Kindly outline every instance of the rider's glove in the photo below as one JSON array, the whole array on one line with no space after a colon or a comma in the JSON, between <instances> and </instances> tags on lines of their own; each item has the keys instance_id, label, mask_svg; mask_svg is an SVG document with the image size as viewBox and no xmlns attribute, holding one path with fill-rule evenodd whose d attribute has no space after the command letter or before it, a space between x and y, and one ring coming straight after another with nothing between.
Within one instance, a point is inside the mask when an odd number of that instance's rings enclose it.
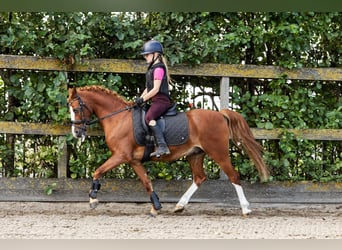
<instances>
[{"instance_id":1,"label":"rider's glove","mask_svg":"<svg viewBox=\"0 0 342 250\"><path fill-rule=\"evenodd\" d=\"M136 97L135 101L135 105L136 103L139 107L140 106L144 103L144 99L141 97Z\"/></svg>"}]
</instances>

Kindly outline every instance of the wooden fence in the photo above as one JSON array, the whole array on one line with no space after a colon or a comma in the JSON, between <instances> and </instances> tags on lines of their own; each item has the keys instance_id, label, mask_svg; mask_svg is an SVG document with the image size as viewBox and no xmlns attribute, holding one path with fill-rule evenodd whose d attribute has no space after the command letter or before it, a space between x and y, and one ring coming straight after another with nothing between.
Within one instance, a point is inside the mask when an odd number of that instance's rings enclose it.
<instances>
[{"instance_id":1,"label":"wooden fence","mask_svg":"<svg viewBox=\"0 0 342 250\"><path fill-rule=\"evenodd\" d=\"M289 69L273 66L241 65L213 64L203 64L193 67L182 65L183 66L170 67L170 74L175 75L198 76L212 76L221 77L220 86L220 104L221 108L225 108L229 106L229 79L236 77L266 79L272 79L281 78L285 76L289 79L300 80L342 81L342 68L311 68ZM83 60L82 62L70 65L54 58L47 58L28 56L0 55L0 69L30 70L41 71L86 72L103 72L122 73L145 74L146 66L143 61L110 59L101 59ZM70 126L30 123L0 122L0 133L12 134L53 135L60 137L60 145L64 145L65 137L70 131ZM301 130L291 129L273 129L269 130L252 128L252 132L257 139L279 139L282 132L287 131L292 132L297 136L304 139L315 140L331 140L342 141L342 129L305 129ZM66 146L60 147L61 153L58 162L58 178L64 179L67 175L67 151ZM87 135L103 135L102 131L94 130L89 130Z\"/></svg>"},{"instance_id":2,"label":"wooden fence","mask_svg":"<svg viewBox=\"0 0 342 250\"><path fill-rule=\"evenodd\" d=\"M184 66L170 67L170 71L171 75L203 76L214 76L221 77L220 86L221 108L229 107L229 78L233 77L256 78L261 79L276 78L280 78L286 75L288 79L316 80L335 81L342 81L342 68L313 68L289 69L273 66L239 65L213 64L202 64L195 67ZM84 60L80 63L70 65L64 63L60 60L53 58L47 58L28 56L0 55L0 69L32 70L43 71L56 71L99 72L126 73L144 74L146 69L146 64L142 61L132 60L102 59ZM25 134L47 135L47 134L60 136L61 143L66 134L70 133L70 127L44 124L35 124L4 122L0 122L0 133ZM292 132L297 136L304 139L315 140L342 140L342 129L306 129L302 130L290 129L286 129L286 131ZM269 130L252 128L254 136L258 139L278 139L285 129L275 129ZM65 153L60 155L59 164L58 178L66 176L66 148L61 148ZM89 135L102 135L102 131L93 131L89 130Z\"/></svg>"}]
</instances>

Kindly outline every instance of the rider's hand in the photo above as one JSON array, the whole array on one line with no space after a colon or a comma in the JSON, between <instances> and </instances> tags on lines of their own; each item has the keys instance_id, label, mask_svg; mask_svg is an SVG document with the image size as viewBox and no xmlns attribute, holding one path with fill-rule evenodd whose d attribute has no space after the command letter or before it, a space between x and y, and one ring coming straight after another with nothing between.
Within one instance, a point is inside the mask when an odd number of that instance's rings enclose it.
<instances>
[{"instance_id":1,"label":"rider's hand","mask_svg":"<svg viewBox=\"0 0 342 250\"><path fill-rule=\"evenodd\" d=\"M141 97L136 97L135 101L135 105L136 103L139 107L140 106L144 103L144 99Z\"/></svg>"}]
</instances>

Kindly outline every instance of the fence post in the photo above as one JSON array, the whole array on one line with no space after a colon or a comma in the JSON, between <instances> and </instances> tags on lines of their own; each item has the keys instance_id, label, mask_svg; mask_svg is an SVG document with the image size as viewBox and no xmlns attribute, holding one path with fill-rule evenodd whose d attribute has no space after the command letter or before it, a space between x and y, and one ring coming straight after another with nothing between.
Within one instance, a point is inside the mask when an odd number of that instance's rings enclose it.
<instances>
[{"instance_id":1,"label":"fence post","mask_svg":"<svg viewBox=\"0 0 342 250\"><path fill-rule=\"evenodd\" d=\"M66 139L66 137L64 136L59 136L58 149L58 178L66 178L67 176L67 171L68 153Z\"/></svg>"},{"instance_id":2,"label":"fence post","mask_svg":"<svg viewBox=\"0 0 342 250\"><path fill-rule=\"evenodd\" d=\"M222 77L220 83L220 109L224 109L229 108L229 90L230 86L229 81L229 77ZM226 174L221 170L220 171L220 179L223 180L227 180L228 178ZM228 148L228 145L227 146Z\"/></svg>"}]
</instances>

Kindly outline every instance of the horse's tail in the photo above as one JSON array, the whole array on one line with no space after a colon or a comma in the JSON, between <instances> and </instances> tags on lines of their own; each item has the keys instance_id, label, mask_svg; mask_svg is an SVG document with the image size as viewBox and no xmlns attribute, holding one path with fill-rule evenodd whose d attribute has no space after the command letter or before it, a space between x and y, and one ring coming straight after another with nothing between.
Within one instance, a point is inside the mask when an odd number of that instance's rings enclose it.
<instances>
[{"instance_id":1,"label":"horse's tail","mask_svg":"<svg viewBox=\"0 0 342 250\"><path fill-rule=\"evenodd\" d=\"M219 111L226 117L229 129L231 134L231 138L236 146L241 147L241 144L244 149L253 162L255 166L258 171L261 182L267 181L269 177L269 170L266 165L262 157L263 148L255 139L250 128L244 118L238 113L234 111L228 109L224 109Z\"/></svg>"}]
</instances>

